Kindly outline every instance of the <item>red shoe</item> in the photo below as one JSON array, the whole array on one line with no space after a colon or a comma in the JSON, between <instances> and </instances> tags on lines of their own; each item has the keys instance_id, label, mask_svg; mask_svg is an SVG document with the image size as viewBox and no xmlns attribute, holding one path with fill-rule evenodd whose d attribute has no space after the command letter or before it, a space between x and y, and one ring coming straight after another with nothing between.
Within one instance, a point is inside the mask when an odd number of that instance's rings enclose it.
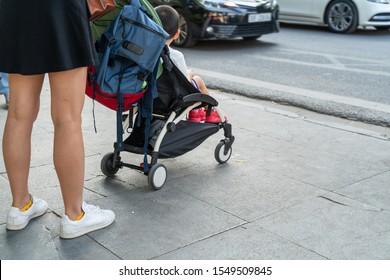
<instances>
[{"instance_id":1,"label":"red shoe","mask_svg":"<svg viewBox=\"0 0 390 280\"><path fill-rule=\"evenodd\" d=\"M210 114L211 115L207 115L205 121L207 123L220 123L221 121L221 120L218 113L217 112L214 108L212 108ZM225 116L226 122L227 120Z\"/></svg>"},{"instance_id":2,"label":"red shoe","mask_svg":"<svg viewBox=\"0 0 390 280\"><path fill-rule=\"evenodd\" d=\"M193 122L200 122L205 121L206 117L206 113L203 107L198 109L194 109L189 112L187 120Z\"/></svg>"}]
</instances>

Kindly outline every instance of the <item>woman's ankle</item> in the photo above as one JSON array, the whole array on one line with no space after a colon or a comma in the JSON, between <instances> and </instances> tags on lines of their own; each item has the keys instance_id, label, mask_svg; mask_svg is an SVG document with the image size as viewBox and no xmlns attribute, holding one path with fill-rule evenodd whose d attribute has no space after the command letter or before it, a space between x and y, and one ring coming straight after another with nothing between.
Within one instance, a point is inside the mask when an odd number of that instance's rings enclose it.
<instances>
[{"instance_id":1,"label":"woman's ankle","mask_svg":"<svg viewBox=\"0 0 390 280\"><path fill-rule=\"evenodd\" d=\"M26 195L22 196L24 197L14 198L12 203L12 207L15 207L21 210L32 202L32 198L30 194Z\"/></svg>"}]
</instances>

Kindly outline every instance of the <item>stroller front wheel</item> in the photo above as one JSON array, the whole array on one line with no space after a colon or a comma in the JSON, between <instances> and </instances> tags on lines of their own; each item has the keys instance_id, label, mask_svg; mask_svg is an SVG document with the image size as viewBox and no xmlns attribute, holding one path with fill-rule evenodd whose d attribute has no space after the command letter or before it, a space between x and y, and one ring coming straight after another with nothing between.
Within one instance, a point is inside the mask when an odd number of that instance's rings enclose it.
<instances>
[{"instance_id":1,"label":"stroller front wheel","mask_svg":"<svg viewBox=\"0 0 390 280\"><path fill-rule=\"evenodd\" d=\"M119 167L114 167L114 153L108 153L102 158L101 163L101 170L103 174L109 177L111 177L115 175L119 169Z\"/></svg>"},{"instance_id":2,"label":"stroller front wheel","mask_svg":"<svg viewBox=\"0 0 390 280\"><path fill-rule=\"evenodd\" d=\"M167 177L167 171L166 167L162 164L158 163L154 164L149 171L148 176L148 185L156 190L160 190L164 185L166 181Z\"/></svg>"},{"instance_id":3,"label":"stroller front wheel","mask_svg":"<svg viewBox=\"0 0 390 280\"><path fill-rule=\"evenodd\" d=\"M219 164L223 164L225 163L230 159L232 152L232 147L229 147L228 151L226 145L225 141L221 140L217 146L216 146L214 155L217 162L221 163Z\"/></svg>"}]
</instances>

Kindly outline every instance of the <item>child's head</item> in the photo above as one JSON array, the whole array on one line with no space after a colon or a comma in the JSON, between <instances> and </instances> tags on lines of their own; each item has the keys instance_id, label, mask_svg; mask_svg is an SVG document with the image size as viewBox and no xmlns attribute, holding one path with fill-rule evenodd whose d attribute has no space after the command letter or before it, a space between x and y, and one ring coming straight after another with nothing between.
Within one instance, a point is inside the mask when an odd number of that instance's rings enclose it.
<instances>
[{"instance_id":1,"label":"child's head","mask_svg":"<svg viewBox=\"0 0 390 280\"><path fill-rule=\"evenodd\" d=\"M155 10L159 17L162 23L163 28L170 36L169 40L173 40L178 38L179 32L179 15L176 10L171 7L167 5L160 5L155 8Z\"/></svg>"}]
</instances>

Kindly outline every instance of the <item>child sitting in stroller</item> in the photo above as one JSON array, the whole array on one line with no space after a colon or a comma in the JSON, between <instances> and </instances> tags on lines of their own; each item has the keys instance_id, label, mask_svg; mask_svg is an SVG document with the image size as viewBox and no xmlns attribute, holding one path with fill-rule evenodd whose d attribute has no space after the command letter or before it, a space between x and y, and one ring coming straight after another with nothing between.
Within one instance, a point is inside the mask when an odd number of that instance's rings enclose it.
<instances>
[{"instance_id":1,"label":"child sitting in stroller","mask_svg":"<svg viewBox=\"0 0 390 280\"><path fill-rule=\"evenodd\" d=\"M186 62L183 53L177 50L170 47L171 43L178 38L180 34L179 23L179 15L176 10L171 7L167 5L161 5L154 8L161 21L163 29L171 36L167 39L166 43L169 47L170 57L173 62L179 69L200 92L204 94L209 94L209 91L205 84L203 80L200 76L195 74L192 70L187 68ZM219 123L221 120L214 108L212 108L209 115L206 115L206 111L203 107L196 109L190 111L188 117L188 121L199 122Z\"/></svg>"}]
</instances>

